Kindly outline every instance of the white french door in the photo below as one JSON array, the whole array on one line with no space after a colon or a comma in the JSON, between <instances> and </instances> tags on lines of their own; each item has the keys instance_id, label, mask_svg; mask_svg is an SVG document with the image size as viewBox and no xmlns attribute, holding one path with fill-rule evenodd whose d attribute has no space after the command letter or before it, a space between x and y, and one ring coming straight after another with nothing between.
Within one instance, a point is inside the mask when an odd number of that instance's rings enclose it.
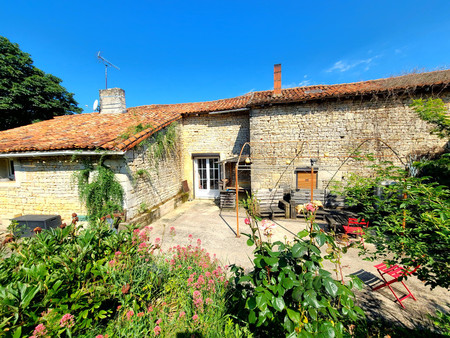
<instances>
[{"instance_id":1,"label":"white french door","mask_svg":"<svg viewBox=\"0 0 450 338\"><path fill-rule=\"evenodd\" d=\"M194 184L195 188L195 197L200 199L205 198L215 198L219 196L219 190L220 170L219 159L218 157L212 158L203 158L199 157L194 159L194 170L195 180Z\"/></svg>"}]
</instances>

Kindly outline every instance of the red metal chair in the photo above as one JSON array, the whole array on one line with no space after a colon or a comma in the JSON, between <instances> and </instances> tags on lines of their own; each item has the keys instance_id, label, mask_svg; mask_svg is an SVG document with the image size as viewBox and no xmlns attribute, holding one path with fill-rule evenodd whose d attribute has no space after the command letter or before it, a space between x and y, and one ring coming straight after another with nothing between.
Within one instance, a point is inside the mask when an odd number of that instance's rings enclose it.
<instances>
[{"instance_id":1,"label":"red metal chair","mask_svg":"<svg viewBox=\"0 0 450 338\"><path fill-rule=\"evenodd\" d=\"M379 264L374 266L380 274L385 283L376 287L371 290L375 291L386 286L388 286L391 291L394 295L397 300L404 309L406 307L402 303L402 301L411 296L414 300L417 300L402 280L399 280L400 277L402 277L413 274L419 267L419 265L412 270L401 267L397 265L388 266L384 263ZM400 298L398 297L390 285L396 282L401 282L405 288L409 293ZM388 282L385 277L386 274L394 278Z\"/></svg>"},{"instance_id":2,"label":"red metal chair","mask_svg":"<svg viewBox=\"0 0 450 338\"><path fill-rule=\"evenodd\" d=\"M365 219L358 220L357 218L349 218L348 223L348 224L343 226L345 234L348 235L357 235L361 236L364 235L365 233L362 227L367 228L369 224L370 223L365 221ZM363 240L362 236L360 241L364 246L364 238Z\"/></svg>"}]
</instances>

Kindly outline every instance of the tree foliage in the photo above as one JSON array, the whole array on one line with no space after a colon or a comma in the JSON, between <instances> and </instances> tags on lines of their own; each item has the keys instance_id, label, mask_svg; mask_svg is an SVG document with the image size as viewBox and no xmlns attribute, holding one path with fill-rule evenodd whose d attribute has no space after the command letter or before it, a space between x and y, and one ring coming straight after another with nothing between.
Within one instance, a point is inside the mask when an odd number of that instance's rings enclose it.
<instances>
[{"instance_id":1,"label":"tree foliage","mask_svg":"<svg viewBox=\"0 0 450 338\"><path fill-rule=\"evenodd\" d=\"M448 259L450 252L450 190L446 187L433 182L429 183L427 177L410 177L406 171L393 166L379 167L376 177L372 178L353 176L352 183L345 188L348 205L354 206L360 215L371 222L371 230L366 235L366 242L375 244L376 251L365 251L369 258L389 257L393 263L399 263L405 266L412 267L420 266L416 273L418 277L432 287L440 286L446 288L450 288L450 266Z\"/></svg>"},{"instance_id":2,"label":"tree foliage","mask_svg":"<svg viewBox=\"0 0 450 338\"><path fill-rule=\"evenodd\" d=\"M54 116L72 114L82 112L81 108L77 107L77 103L73 97L74 93L69 93L61 84L62 80L35 67L29 54L21 51L18 44L12 43L5 37L0 36L0 115L1 117L0 130L8 129L32 123L33 121L50 119Z\"/></svg>"},{"instance_id":3,"label":"tree foliage","mask_svg":"<svg viewBox=\"0 0 450 338\"><path fill-rule=\"evenodd\" d=\"M441 138L450 138L450 118L448 114L448 111L444 103L441 99L433 99L431 98L427 100L421 99L414 100L411 106L415 112L419 115L420 118L434 125L434 127L431 132Z\"/></svg>"},{"instance_id":4,"label":"tree foliage","mask_svg":"<svg viewBox=\"0 0 450 338\"><path fill-rule=\"evenodd\" d=\"M419 100L414 100L411 106L421 119L430 123L434 126L431 132L441 138L450 140L450 117L447 108L441 99L427 99L429 100L417 99ZM420 157L414 164L419 176L428 176L431 180L450 187L450 155L448 148L441 153L435 154L426 154Z\"/></svg>"}]
</instances>

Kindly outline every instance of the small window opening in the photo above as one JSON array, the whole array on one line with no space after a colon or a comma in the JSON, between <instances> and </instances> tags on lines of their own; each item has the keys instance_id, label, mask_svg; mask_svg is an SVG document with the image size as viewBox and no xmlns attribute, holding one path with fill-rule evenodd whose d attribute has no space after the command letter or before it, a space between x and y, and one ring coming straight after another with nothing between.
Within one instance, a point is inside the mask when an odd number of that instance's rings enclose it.
<instances>
[{"instance_id":1,"label":"small window opening","mask_svg":"<svg viewBox=\"0 0 450 338\"><path fill-rule=\"evenodd\" d=\"M8 159L0 159L0 181L14 181L15 179L14 163L12 160Z\"/></svg>"}]
</instances>

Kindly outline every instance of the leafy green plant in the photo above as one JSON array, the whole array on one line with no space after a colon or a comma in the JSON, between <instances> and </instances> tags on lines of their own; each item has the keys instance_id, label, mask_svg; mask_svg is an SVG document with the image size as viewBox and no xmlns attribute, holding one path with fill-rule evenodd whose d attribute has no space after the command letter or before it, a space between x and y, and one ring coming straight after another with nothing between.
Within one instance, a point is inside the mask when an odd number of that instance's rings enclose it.
<instances>
[{"instance_id":1,"label":"leafy green plant","mask_svg":"<svg viewBox=\"0 0 450 338\"><path fill-rule=\"evenodd\" d=\"M434 127L431 132L441 138L450 138L450 118L448 114L448 110L444 103L441 99L435 99L431 98L426 100L422 99L418 99L414 100L411 106L415 112L419 115L420 118L434 125Z\"/></svg>"},{"instance_id":2,"label":"leafy green plant","mask_svg":"<svg viewBox=\"0 0 450 338\"><path fill-rule=\"evenodd\" d=\"M139 213L143 213L147 211L149 207L148 207L147 203L144 202L140 204L138 211Z\"/></svg>"},{"instance_id":3,"label":"leafy green plant","mask_svg":"<svg viewBox=\"0 0 450 338\"><path fill-rule=\"evenodd\" d=\"M153 128L151 124L145 124L139 123L139 124L132 126L128 127L126 131L118 137L121 138L119 139L125 140L129 139L131 136L139 133L149 128Z\"/></svg>"},{"instance_id":4,"label":"leafy green plant","mask_svg":"<svg viewBox=\"0 0 450 338\"><path fill-rule=\"evenodd\" d=\"M450 288L450 269L448 263L448 249L450 245L450 190L446 187L430 181L427 177L410 177L406 171L394 166L381 167L375 166L376 173L375 177L371 178L354 175L349 184L342 189L341 193L345 194L347 203L355 208L361 216L370 221L371 225L371 231L366 232L365 238L366 242L375 244L375 251L363 251L369 259L377 259L392 255L391 263L397 263L410 267L421 266L416 272L418 277L433 288L438 285L445 288Z\"/></svg>"},{"instance_id":5,"label":"leafy green plant","mask_svg":"<svg viewBox=\"0 0 450 338\"><path fill-rule=\"evenodd\" d=\"M159 162L159 161L169 155L174 151L176 147L177 137L176 131L177 123L173 123L163 130L159 131L152 136L149 145L148 152L157 167Z\"/></svg>"},{"instance_id":6,"label":"leafy green plant","mask_svg":"<svg viewBox=\"0 0 450 338\"><path fill-rule=\"evenodd\" d=\"M20 242L12 243L14 249L11 256L0 261L0 329L19 332L23 334L30 333L38 324L50 334L70 336L74 332L81 332L94 324L98 323L114 314L114 305L118 301L111 297L111 280L107 272L107 264L117 250L131 251L138 245L131 242L131 231L124 231L118 234L110 230L106 224L102 223L84 230L79 230L73 225L62 228L46 230L30 238L23 238ZM64 315L66 320L60 323Z\"/></svg>"},{"instance_id":7,"label":"leafy green plant","mask_svg":"<svg viewBox=\"0 0 450 338\"><path fill-rule=\"evenodd\" d=\"M75 225L43 231L35 236L13 243L14 249L10 256L0 260L0 332L8 336L19 337L26 336L91 337L101 334L117 337L144 336L161 336L176 337L180 335L217 336L252 337L245 325L236 323L225 307L228 285L226 270L202 248L200 239L194 245L192 235L188 246L174 246L166 252L161 252L162 238L152 238L152 228L148 226L141 229L128 228L116 233L104 222L92 224L86 229L77 229ZM169 232L170 237L176 235L173 226Z\"/></svg>"},{"instance_id":8,"label":"leafy green plant","mask_svg":"<svg viewBox=\"0 0 450 338\"><path fill-rule=\"evenodd\" d=\"M438 310L437 309L434 316L429 316L430 318L433 322L434 326L440 330L443 335L450 336L450 315L449 313L445 313Z\"/></svg>"},{"instance_id":9,"label":"leafy green plant","mask_svg":"<svg viewBox=\"0 0 450 338\"><path fill-rule=\"evenodd\" d=\"M85 162L85 169L84 169L74 174L78 183L79 199L86 205L88 216L90 221L94 221L109 214L111 214L117 211L122 211L123 195L123 189L121 185L117 180L114 173L109 167L105 165L103 157L102 156L95 168L91 162Z\"/></svg>"},{"instance_id":10,"label":"leafy green plant","mask_svg":"<svg viewBox=\"0 0 450 338\"><path fill-rule=\"evenodd\" d=\"M448 110L444 103L441 99L430 99L426 100L420 99L418 100L414 100L411 106L413 109L421 119L430 123L434 126L430 133L436 135L441 138L445 138L450 139L450 118L448 114ZM447 148L437 153L431 153L420 154L415 162L414 161L413 168L417 171L417 175L424 177L428 176L430 181L438 182L440 184L450 187L450 155Z\"/></svg>"},{"instance_id":11,"label":"leafy green plant","mask_svg":"<svg viewBox=\"0 0 450 338\"><path fill-rule=\"evenodd\" d=\"M353 286L362 287L362 282L353 275L347 285L332 278L331 273L321 268L322 257L320 247L327 244L332 251L337 246L332 235L328 235L322 231L314 221L317 205L309 204L305 206L311 226L309 230L301 231L293 243L270 242L274 225L271 221L261 219L256 213L257 201L252 195L243 203L248 213L248 217L245 222L250 226L251 232L247 244L251 246L255 245L252 271L246 274L241 268L235 266L231 269L235 273L234 282L236 290L233 300L236 304L235 310L251 324L256 333L267 336L280 336L281 332L288 337L305 336L343 336L348 330L348 324L364 317L364 312L354 304L355 298L351 290ZM268 240L262 240L264 235Z\"/></svg>"}]
</instances>

